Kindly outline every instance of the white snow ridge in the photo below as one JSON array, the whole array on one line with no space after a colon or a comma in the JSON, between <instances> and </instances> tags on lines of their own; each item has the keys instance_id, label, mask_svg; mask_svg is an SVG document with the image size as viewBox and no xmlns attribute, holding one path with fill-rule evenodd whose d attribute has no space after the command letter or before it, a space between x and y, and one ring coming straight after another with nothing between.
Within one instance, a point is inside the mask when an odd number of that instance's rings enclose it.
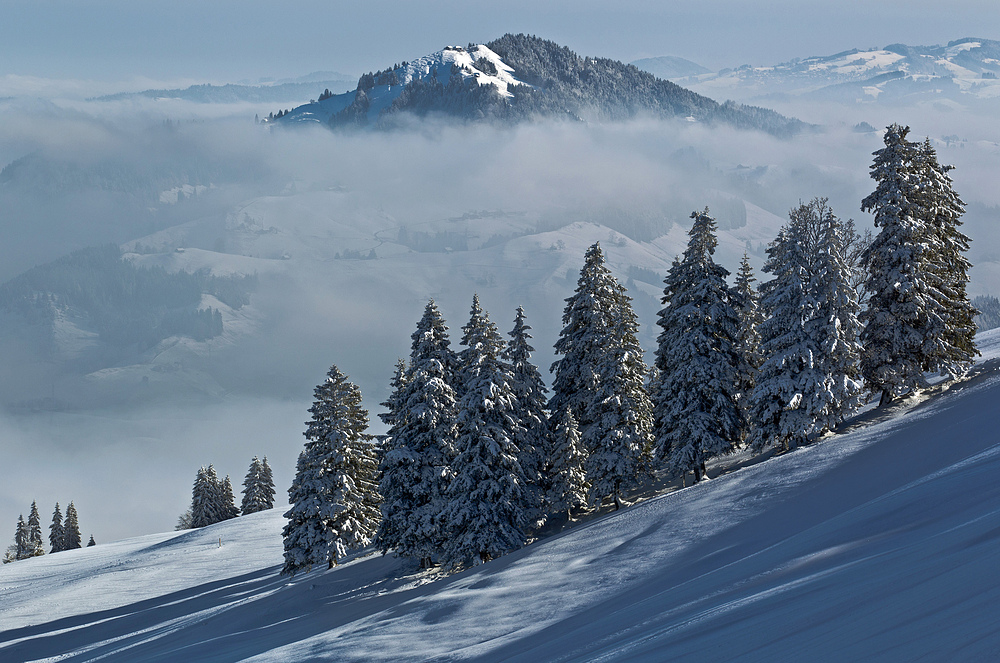
<instances>
[{"instance_id":1,"label":"white snow ridge","mask_svg":"<svg viewBox=\"0 0 1000 663\"><path fill-rule=\"evenodd\" d=\"M522 661L809 660L996 660L1000 647L995 606L1000 604L1000 414L1000 367L996 333L980 338L986 358L973 377L923 401L903 403L894 411L874 411L817 443L584 523L457 576L421 575L395 558L365 551L337 567L288 578L278 575L282 554L280 507L197 530L153 535L16 562L0 567L0 661L407 661L430 660Z\"/></svg>"}]
</instances>

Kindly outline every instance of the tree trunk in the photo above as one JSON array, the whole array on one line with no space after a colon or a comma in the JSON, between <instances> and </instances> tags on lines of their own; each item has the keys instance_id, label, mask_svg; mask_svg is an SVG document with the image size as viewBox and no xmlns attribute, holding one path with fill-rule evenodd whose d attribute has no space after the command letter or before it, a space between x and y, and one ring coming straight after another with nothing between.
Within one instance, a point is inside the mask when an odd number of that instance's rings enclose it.
<instances>
[{"instance_id":1,"label":"tree trunk","mask_svg":"<svg viewBox=\"0 0 1000 663\"><path fill-rule=\"evenodd\" d=\"M883 389L879 405L880 408L888 405L892 402L893 398L891 392L887 389Z\"/></svg>"},{"instance_id":2,"label":"tree trunk","mask_svg":"<svg viewBox=\"0 0 1000 663\"><path fill-rule=\"evenodd\" d=\"M694 479L693 483L696 484L700 481L701 477L700 472L700 468L697 464L693 469L694 473Z\"/></svg>"}]
</instances>

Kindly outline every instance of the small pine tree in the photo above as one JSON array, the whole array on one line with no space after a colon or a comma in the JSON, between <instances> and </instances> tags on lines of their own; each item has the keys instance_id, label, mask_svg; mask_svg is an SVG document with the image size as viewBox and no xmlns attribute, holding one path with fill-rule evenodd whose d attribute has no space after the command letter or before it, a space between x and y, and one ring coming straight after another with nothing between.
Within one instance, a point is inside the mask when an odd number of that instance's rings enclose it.
<instances>
[{"instance_id":1,"label":"small pine tree","mask_svg":"<svg viewBox=\"0 0 1000 663\"><path fill-rule=\"evenodd\" d=\"M269 469L265 472L266 456L263 462L255 455L252 460L243 484L241 511L244 515L255 513L273 508L275 490Z\"/></svg>"},{"instance_id":2,"label":"small pine tree","mask_svg":"<svg viewBox=\"0 0 1000 663\"><path fill-rule=\"evenodd\" d=\"M51 554L65 550L65 535L63 523L63 517L58 503L56 503L50 527L49 542L50 540Z\"/></svg>"},{"instance_id":3,"label":"small pine tree","mask_svg":"<svg viewBox=\"0 0 1000 663\"><path fill-rule=\"evenodd\" d=\"M273 508L274 504L275 487L272 470L269 464L266 456L264 456L262 460L262 482L265 488L264 492L267 499L266 503L268 509Z\"/></svg>"},{"instance_id":4,"label":"small pine tree","mask_svg":"<svg viewBox=\"0 0 1000 663\"><path fill-rule=\"evenodd\" d=\"M219 493L221 501L222 520L232 519L238 517L240 513L239 509L235 506L235 497L231 481L228 474L222 483Z\"/></svg>"},{"instance_id":5,"label":"small pine tree","mask_svg":"<svg viewBox=\"0 0 1000 663\"><path fill-rule=\"evenodd\" d=\"M78 549L82 547L82 540L78 520L78 514L73 502L71 501L67 507L63 530L64 528L64 550Z\"/></svg>"},{"instance_id":6,"label":"small pine tree","mask_svg":"<svg viewBox=\"0 0 1000 663\"><path fill-rule=\"evenodd\" d=\"M315 401L310 410L312 417L305 434L307 441L298 461L296 476L289 491L290 510L284 514L288 521L283 530L285 563L281 573L290 575L308 570L315 564L326 564L330 568L350 550L361 548L371 542L380 520L376 454L371 435L367 434L368 412L361 407L361 392L334 365L329 371L325 382L314 390Z\"/></svg>"},{"instance_id":7,"label":"small pine tree","mask_svg":"<svg viewBox=\"0 0 1000 663\"><path fill-rule=\"evenodd\" d=\"M32 554L32 556L39 556L45 554L40 521L40 517L35 500L31 505L29 517L27 524L29 531L29 538Z\"/></svg>"},{"instance_id":8,"label":"small pine tree","mask_svg":"<svg viewBox=\"0 0 1000 663\"><path fill-rule=\"evenodd\" d=\"M31 542L30 533L28 526L24 520L23 515L19 515L15 531L14 556L14 560L23 560L34 556L34 550Z\"/></svg>"},{"instance_id":9,"label":"small pine tree","mask_svg":"<svg viewBox=\"0 0 1000 663\"><path fill-rule=\"evenodd\" d=\"M474 564L491 560L524 544L528 496L524 488L525 479L518 461L519 452L514 442L520 426L516 410L517 402L511 386L512 377L509 368L501 359L504 344L495 326L481 308L477 295L474 299L469 323L464 328L461 370L465 389L458 406L456 456L452 465L454 476L448 488L448 502L442 517L447 538L443 553L444 562L453 569L470 561Z\"/></svg>"},{"instance_id":10,"label":"small pine tree","mask_svg":"<svg viewBox=\"0 0 1000 663\"><path fill-rule=\"evenodd\" d=\"M93 535L91 535L87 544L87 547L91 547L96 546L96 542Z\"/></svg>"},{"instance_id":11,"label":"small pine tree","mask_svg":"<svg viewBox=\"0 0 1000 663\"><path fill-rule=\"evenodd\" d=\"M216 488L218 481L213 465L207 467L203 466L197 471L195 480L192 490L191 518L190 523L192 528L204 527L219 522L219 515L217 511L217 492Z\"/></svg>"},{"instance_id":12,"label":"small pine tree","mask_svg":"<svg viewBox=\"0 0 1000 663\"><path fill-rule=\"evenodd\" d=\"M588 484L584 468L587 457L575 418L570 409L566 408L555 419L552 432L553 446L549 468L546 473L548 478L546 500L552 513L566 513L571 519L573 509L583 508L587 503Z\"/></svg>"},{"instance_id":13,"label":"small pine tree","mask_svg":"<svg viewBox=\"0 0 1000 663\"><path fill-rule=\"evenodd\" d=\"M187 508L179 517L174 529L176 532L193 528L192 521L192 513L191 508Z\"/></svg>"}]
</instances>

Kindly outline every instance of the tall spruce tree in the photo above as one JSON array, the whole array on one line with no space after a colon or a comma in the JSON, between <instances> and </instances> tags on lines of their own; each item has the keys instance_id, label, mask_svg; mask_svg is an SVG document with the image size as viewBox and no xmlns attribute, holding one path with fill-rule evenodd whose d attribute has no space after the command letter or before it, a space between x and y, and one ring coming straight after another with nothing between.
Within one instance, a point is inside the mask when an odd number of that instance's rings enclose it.
<instances>
[{"instance_id":1,"label":"tall spruce tree","mask_svg":"<svg viewBox=\"0 0 1000 663\"><path fill-rule=\"evenodd\" d=\"M545 508L545 486L548 480L547 474L548 462L551 452L551 434L546 407L548 389L545 385L537 367L531 362L531 354L535 349L529 344L532 337L530 333L531 327L525 323L525 314L522 307L517 307L514 326L509 333L510 339L503 353L503 358L510 367L511 385L515 400L514 410L519 423L514 436L514 442L519 451L518 459L527 483L526 488L531 494L530 500L532 504L528 514L530 520L538 522Z\"/></svg>"},{"instance_id":2,"label":"tall spruce tree","mask_svg":"<svg viewBox=\"0 0 1000 663\"><path fill-rule=\"evenodd\" d=\"M244 488L242 492L241 511L244 515L255 513L273 508L275 492L273 481L269 469L265 470L266 456L263 462L255 455L251 461L248 471L243 483Z\"/></svg>"},{"instance_id":3,"label":"tall spruce tree","mask_svg":"<svg viewBox=\"0 0 1000 663\"><path fill-rule=\"evenodd\" d=\"M642 479L648 466L646 459L650 443L651 407L644 383L648 371L636 338L637 322L625 290L608 269L599 243L588 248L575 293L567 301L562 320L564 327L555 345L556 353L562 356L549 369L556 374L548 410L555 412L570 408L576 417L587 455L586 470L590 486L589 499L593 505L610 498L619 507L623 492Z\"/></svg>"},{"instance_id":4,"label":"tall spruce tree","mask_svg":"<svg viewBox=\"0 0 1000 663\"><path fill-rule=\"evenodd\" d=\"M501 358L504 347L502 338L475 296L468 325L463 326L461 373L464 390L458 405L456 455L452 464L453 478L448 488L448 502L443 514L444 529L447 534L442 559L451 568L488 561L524 545L529 500L515 439L522 430L509 367Z\"/></svg>"},{"instance_id":5,"label":"tall spruce tree","mask_svg":"<svg viewBox=\"0 0 1000 663\"><path fill-rule=\"evenodd\" d=\"M807 323L808 330L817 341L820 353L817 360L824 375L823 389L821 393L822 406L814 428L818 434L833 429L862 405L863 386L860 373L861 345L860 305L855 287L857 267L852 264L848 254L851 241L858 241L851 224L847 226L833 213L825 198L816 198L801 210L817 228L815 233L816 247L810 252L812 257L810 290L815 311L814 318Z\"/></svg>"},{"instance_id":6,"label":"tall spruce tree","mask_svg":"<svg viewBox=\"0 0 1000 663\"><path fill-rule=\"evenodd\" d=\"M64 550L78 549L82 547L82 539L79 526L77 511L72 500L67 507L63 530L64 528Z\"/></svg>"},{"instance_id":7,"label":"tall spruce tree","mask_svg":"<svg viewBox=\"0 0 1000 663\"><path fill-rule=\"evenodd\" d=\"M759 451L775 443L788 450L806 442L810 436L833 428L860 405L861 385L858 379L859 335L858 306L851 285L851 269L844 256L844 230L825 199L818 198L791 211L789 222L768 249L769 258L763 269L775 277L763 286L762 306L768 319L761 326L763 362L756 387L751 395L750 418L753 423L750 442L753 449Z\"/></svg>"},{"instance_id":8,"label":"tall spruce tree","mask_svg":"<svg viewBox=\"0 0 1000 663\"><path fill-rule=\"evenodd\" d=\"M33 557L45 554L39 513L37 507L37 503L33 501L30 508L29 517L27 524L29 532L29 539Z\"/></svg>"},{"instance_id":9,"label":"tall spruce tree","mask_svg":"<svg viewBox=\"0 0 1000 663\"><path fill-rule=\"evenodd\" d=\"M731 300L739 320L736 339L738 353L745 359L744 370L739 374L738 391L738 401L744 412L744 420L747 422L750 395L756 383L757 374L763 361L760 348L760 327L764 320L760 305L760 296L754 284L757 280L749 261L748 256L745 252L731 292Z\"/></svg>"},{"instance_id":10,"label":"tall spruce tree","mask_svg":"<svg viewBox=\"0 0 1000 663\"><path fill-rule=\"evenodd\" d=\"M296 475L289 492L290 510L284 514L288 521L283 529L285 562L281 573L290 575L308 570L315 564L333 566L351 550L356 550L370 543L378 526L380 517L377 484L377 460L372 435L367 433L368 412L361 407L361 390L334 366L329 369L326 380L314 390L315 401L310 410L312 417L304 434L307 441L298 459Z\"/></svg>"},{"instance_id":11,"label":"tall spruce tree","mask_svg":"<svg viewBox=\"0 0 1000 663\"><path fill-rule=\"evenodd\" d=\"M865 287L868 296L867 307L860 316L864 327L861 339L863 348L861 372L871 392L881 393L881 404L887 404L895 397L925 386L923 371L934 368L943 351L942 338L946 325L939 303L945 296L938 288L942 282L933 269L933 256L944 251L941 240L928 225L922 192L925 176L915 164L919 156L919 147L906 139L910 128L894 124L888 127L884 137L885 147L875 152L870 175L877 183L875 191L862 201L862 209L874 213L874 224L880 230L863 257L868 276Z\"/></svg>"},{"instance_id":12,"label":"tall spruce tree","mask_svg":"<svg viewBox=\"0 0 1000 663\"><path fill-rule=\"evenodd\" d=\"M450 466L455 454L456 381L455 370L458 361L451 349L445 323L433 300L428 303L413 335L409 368L398 396L398 411L389 430L380 465L381 475L380 492L383 497L382 520L375 542L383 553L393 549L398 555L419 559L423 568L431 566L435 554L442 548L445 538L441 525L441 517L451 476Z\"/></svg>"},{"instance_id":13,"label":"tall spruce tree","mask_svg":"<svg viewBox=\"0 0 1000 663\"><path fill-rule=\"evenodd\" d=\"M930 256L930 271L933 276L934 291L940 295L936 302L943 325L938 351L927 363L925 370L938 370L942 375L959 376L965 373L979 354L975 341L977 311L970 301L966 292L971 264L965 256L969 249L970 239L959 230L965 209L963 202L955 191L949 173L954 167L940 164L930 140L926 139L919 147L915 165L922 182L919 200L929 231L937 240L938 251Z\"/></svg>"},{"instance_id":14,"label":"tall spruce tree","mask_svg":"<svg viewBox=\"0 0 1000 663\"><path fill-rule=\"evenodd\" d=\"M568 407L561 412L555 415L552 427L552 451L547 472L546 499L548 506L552 513L566 513L571 520L573 510L586 506L589 486L584 468L587 456L575 418Z\"/></svg>"},{"instance_id":15,"label":"tall spruce tree","mask_svg":"<svg viewBox=\"0 0 1000 663\"><path fill-rule=\"evenodd\" d=\"M63 518L59 504L57 502L53 513L49 536L50 548L51 554L65 550L65 537L63 525Z\"/></svg>"},{"instance_id":16,"label":"tall spruce tree","mask_svg":"<svg viewBox=\"0 0 1000 663\"><path fill-rule=\"evenodd\" d=\"M548 406L549 412L558 412L570 407L575 415L582 434L594 423L590 413L597 398L597 390L600 379L599 367L609 349L614 329L618 326L620 286L605 264L604 256L599 243L588 248L574 294L566 300L562 321L564 326L554 346L556 354L562 356L552 364L550 370L554 375L552 394Z\"/></svg>"},{"instance_id":17,"label":"tall spruce tree","mask_svg":"<svg viewBox=\"0 0 1000 663\"><path fill-rule=\"evenodd\" d=\"M660 375L654 406L656 456L668 471L684 476L691 470L697 483L705 474L705 463L709 458L729 452L740 441L745 416L738 400L741 376L749 371L745 359L739 352L738 331L739 317L730 300L731 294L726 282L729 272L712 259L717 244L716 223L706 208L703 212L693 212L689 243L681 259L675 262L666 276L662 308L657 323L661 328L655 362Z\"/></svg>"},{"instance_id":18,"label":"tall spruce tree","mask_svg":"<svg viewBox=\"0 0 1000 663\"><path fill-rule=\"evenodd\" d=\"M651 477L653 406L646 389L646 381L649 371L637 339L638 323L625 290L615 281L618 288L617 309L608 345L597 367L598 380L593 401L588 414L593 423L582 434L582 442L589 452L584 464L589 485L588 498L591 505L599 507L603 501L611 500L616 510L621 507L624 493Z\"/></svg>"}]
</instances>

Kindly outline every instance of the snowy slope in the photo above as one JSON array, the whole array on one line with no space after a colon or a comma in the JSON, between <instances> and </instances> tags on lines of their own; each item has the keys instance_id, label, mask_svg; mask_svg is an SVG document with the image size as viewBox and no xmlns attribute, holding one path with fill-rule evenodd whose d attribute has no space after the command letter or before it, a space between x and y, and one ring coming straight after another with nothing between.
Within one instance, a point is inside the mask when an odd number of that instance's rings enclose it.
<instances>
[{"instance_id":1,"label":"snowy slope","mask_svg":"<svg viewBox=\"0 0 1000 663\"><path fill-rule=\"evenodd\" d=\"M447 85L454 73L463 81L473 80L481 86L492 85L502 97L511 97L508 87L515 85L524 85L514 75L513 69L502 61L498 55L484 45L473 45L468 49L461 47L448 47L436 52L413 60L393 72L395 82L378 84L365 92L371 105L367 111L368 120L373 120L396 100L410 81L435 79L443 85ZM356 99L356 90L351 91L295 108L278 120L283 123L328 123L331 117L349 106Z\"/></svg>"},{"instance_id":2,"label":"snowy slope","mask_svg":"<svg viewBox=\"0 0 1000 663\"><path fill-rule=\"evenodd\" d=\"M281 511L266 512L195 531L148 536L6 565L0 568L0 657L3 661L54 660L191 661L387 660L662 661L690 655L700 660L991 660L1000 652L994 609L1000 599L1000 442L996 401L1000 394L1000 369L995 358L981 365L977 376L930 398L866 416L841 435L591 521L470 572L446 578L415 575L391 557L361 556L337 568L288 579L279 576ZM1000 338L995 332L981 339L987 357L995 357Z\"/></svg>"}]
</instances>

